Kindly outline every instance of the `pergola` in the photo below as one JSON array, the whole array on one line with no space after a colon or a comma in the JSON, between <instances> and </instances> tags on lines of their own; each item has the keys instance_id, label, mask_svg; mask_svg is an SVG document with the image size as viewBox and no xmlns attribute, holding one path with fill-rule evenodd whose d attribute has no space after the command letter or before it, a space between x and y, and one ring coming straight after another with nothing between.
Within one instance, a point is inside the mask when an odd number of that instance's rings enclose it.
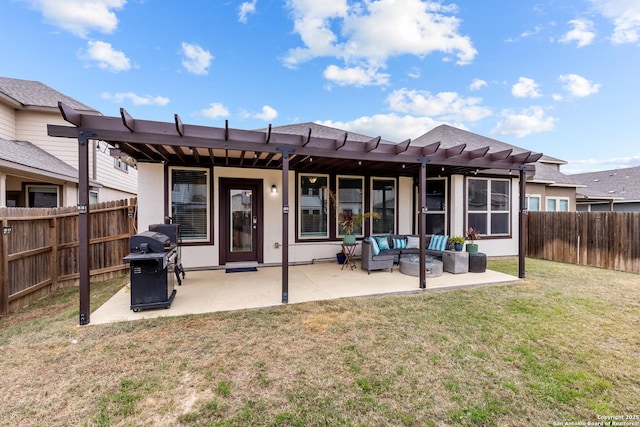
<instances>
[{"instance_id":1,"label":"pergola","mask_svg":"<svg viewBox=\"0 0 640 427\"><path fill-rule=\"evenodd\" d=\"M418 178L419 207L418 232L420 236L420 288L426 288L425 262L426 198L426 181L429 169L454 173L482 170L518 170L520 182L519 225L519 277L524 279L524 229L526 174L535 171L534 164L543 154L528 152L513 154L511 149L492 152L489 146L467 150L465 144L445 148L438 142L423 146L411 146L411 139L398 143L385 141L378 137L367 141L355 140L346 133L338 139L315 136L311 129L303 135L272 132L271 124L266 130L253 131L229 128L227 120L223 128L184 124L176 113L173 122L160 122L135 119L121 107L119 117L100 116L84 114L59 101L59 108L64 119L75 126L48 125L48 136L77 138L79 157L79 194L78 198L79 234L80 325L90 323L89 226L89 140L99 140L107 142L116 148L111 155L128 156L139 162L161 162L174 165L227 166L282 170L282 195L289 194L288 172L291 168L314 172L328 169L382 173L390 168ZM290 209L287 196L282 197L282 303L288 303L289 236L288 231Z\"/></svg>"}]
</instances>

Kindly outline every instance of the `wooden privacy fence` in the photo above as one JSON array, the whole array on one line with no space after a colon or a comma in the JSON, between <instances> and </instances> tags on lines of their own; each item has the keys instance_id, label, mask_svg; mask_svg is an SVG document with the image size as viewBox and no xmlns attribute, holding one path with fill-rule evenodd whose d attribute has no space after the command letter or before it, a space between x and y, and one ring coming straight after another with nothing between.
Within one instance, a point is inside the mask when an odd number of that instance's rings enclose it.
<instances>
[{"instance_id":1,"label":"wooden privacy fence","mask_svg":"<svg viewBox=\"0 0 640 427\"><path fill-rule=\"evenodd\" d=\"M0 242L1 265L0 278L0 315L4 315L58 289L77 285L79 277L78 262L79 239L78 232L78 212L76 206L65 208L0 208L0 219L2 223L3 233ZM90 274L92 280L102 280L124 273L129 268L122 260L129 252L129 238L134 232L136 206L137 200L131 199L94 204L90 206Z\"/></svg>"},{"instance_id":2,"label":"wooden privacy fence","mask_svg":"<svg viewBox=\"0 0 640 427\"><path fill-rule=\"evenodd\" d=\"M640 213L634 212L528 212L527 217L527 256L537 258L631 272L640 274Z\"/></svg>"}]
</instances>

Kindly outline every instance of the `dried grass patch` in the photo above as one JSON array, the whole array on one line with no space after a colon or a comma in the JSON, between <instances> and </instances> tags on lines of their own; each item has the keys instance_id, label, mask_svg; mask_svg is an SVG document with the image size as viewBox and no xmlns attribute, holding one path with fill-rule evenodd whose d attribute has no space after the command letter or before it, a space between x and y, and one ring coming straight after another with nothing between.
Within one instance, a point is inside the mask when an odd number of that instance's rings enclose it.
<instances>
[{"instance_id":1,"label":"dried grass patch","mask_svg":"<svg viewBox=\"0 0 640 427\"><path fill-rule=\"evenodd\" d=\"M58 296L0 320L2 350L0 388L5 398L0 425L165 425L169 426L228 425L547 425L559 421L595 421L597 415L630 414L640 406L639 318L640 280L634 275L529 259L527 278L523 283L443 292L336 300L256 310L76 327L77 297ZM94 298L105 298L118 289L118 283L96 286ZM517 261L502 261L496 266L512 273Z\"/></svg>"}]
</instances>

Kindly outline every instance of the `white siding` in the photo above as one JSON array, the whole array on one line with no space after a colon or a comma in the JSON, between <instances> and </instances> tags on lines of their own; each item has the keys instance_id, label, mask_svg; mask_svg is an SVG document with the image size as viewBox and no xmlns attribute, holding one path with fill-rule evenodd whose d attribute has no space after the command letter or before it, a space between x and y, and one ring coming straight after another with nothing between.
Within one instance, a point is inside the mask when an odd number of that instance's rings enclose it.
<instances>
[{"instance_id":1,"label":"white siding","mask_svg":"<svg viewBox=\"0 0 640 427\"><path fill-rule=\"evenodd\" d=\"M124 195L129 194L121 198L133 197L137 193L138 179L138 170L130 166L126 172L115 167L114 162L114 158L109 155L109 150L104 142L100 142L98 150L95 143L91 145L96 151L97 176L96 178L105 188L100 190L100 201L115 200L112 198L103 198L103 190L108 189L115 191Z\"/></svg>"},{"instance_id":2,"label":"white siding","mask_svg":"<svg viewBox=\"0 0 640 427\"><path fill-rule=\"evenodd\" d=\"M72 126L64 121L59 113L51 113L28 110L24 111L18 111L16 115L16 139L30 142L62 160L77 169L78 167L78 155L77 140L70 138L54 138L47 135L47 124L54 124Z\"/></svg>"},{"instance_id":3,"label":"white siding","mask_svg":"<svg viewBox=\"0 0 640 427\"><path fill-rule=\"evenodd\" d=\"M15 109L6 105L0 103L0 137L9 140L16 140L15 117Z\"/></svg>"}]
</instances>

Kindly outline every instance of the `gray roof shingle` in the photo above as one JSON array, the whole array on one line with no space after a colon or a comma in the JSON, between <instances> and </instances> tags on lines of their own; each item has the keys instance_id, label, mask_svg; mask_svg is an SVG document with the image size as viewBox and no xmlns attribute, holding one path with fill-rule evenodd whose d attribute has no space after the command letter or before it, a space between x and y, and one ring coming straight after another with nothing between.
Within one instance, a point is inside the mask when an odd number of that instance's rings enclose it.
<instances>
[{"instance_id":1,"label":"gray roof shingle","mask_svg":"<svg viewBox=\"0 0 640 427\"><path fill-rule=\"evenodd\" d=\"M584 173L570 175L576 180L586 185L586 188L582 188L577 191L578 195L590 198L621 199L628 201L640 201L640 166L636 167Z\"/></svg>"},{"instance_id":2,"label":"gray roof shingle","mask_svg":"<svg viewBox=\"0 0 640 427\"><path fill-rule=\"evenodd\" d=\"M0 77L0 93L20 104L25 107L37 107L58 108L58 101L62 101L76 110L94 112L98 111L37 81L23 80L4 77Z\"/></svg>"},{"instance_id":3,"label":"gray roof shingle","mask_svg":"<svg viewBox=\"0 0 640 427\"><path fill-rule=\"evenodd\" d=\"M24 166L35 171L42 171L51 174L60 175L71 178L70 180L77 182L78 178L78 171L73 167L33 144L26 141L5 140L0 138L0 160L4 160L15 164Z\"/></svg>"}]
</instances>

